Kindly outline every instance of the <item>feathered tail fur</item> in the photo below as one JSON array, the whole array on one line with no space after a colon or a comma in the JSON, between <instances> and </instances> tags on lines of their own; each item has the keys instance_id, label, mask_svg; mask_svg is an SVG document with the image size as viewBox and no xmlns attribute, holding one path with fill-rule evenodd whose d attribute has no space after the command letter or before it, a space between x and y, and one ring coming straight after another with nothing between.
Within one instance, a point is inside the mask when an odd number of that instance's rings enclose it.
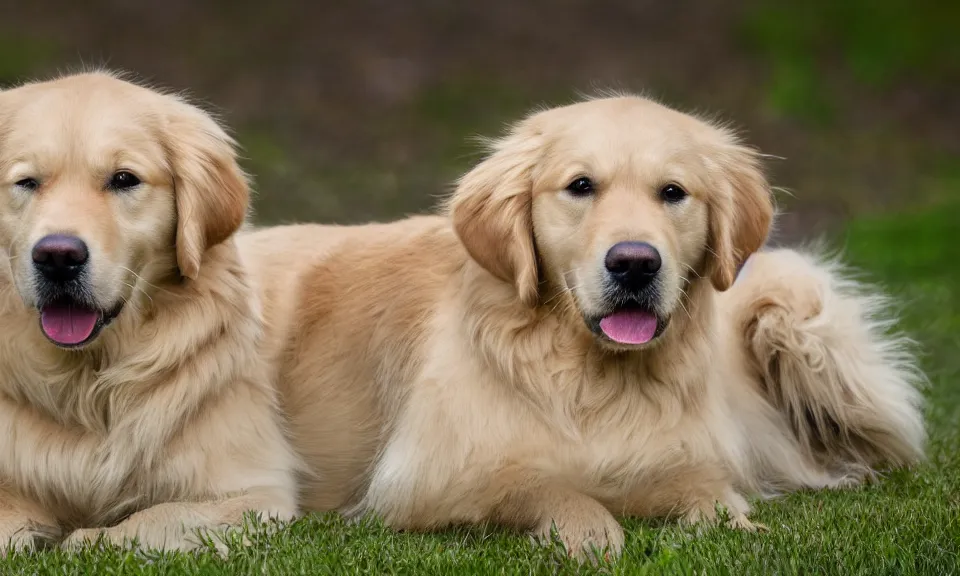
<instances>
[{"instance_id":1,"label":"feathered tail fur","mask_svg":"<svg viewBox=\"0 0 960 576\"><path fill-rule=\"evenodd\" d=\"M762 380L761 387L768 401L787 421L802 453L832 475L862 477L882 467L907 465L923 458L925 439L922 386L925 380L912 351L914 342L895 331L891 302L876 290L853 279L837 260L783 248L754 255L745 271L744 293L737 297L748 354Z\"/></svg>"}]
</instances>

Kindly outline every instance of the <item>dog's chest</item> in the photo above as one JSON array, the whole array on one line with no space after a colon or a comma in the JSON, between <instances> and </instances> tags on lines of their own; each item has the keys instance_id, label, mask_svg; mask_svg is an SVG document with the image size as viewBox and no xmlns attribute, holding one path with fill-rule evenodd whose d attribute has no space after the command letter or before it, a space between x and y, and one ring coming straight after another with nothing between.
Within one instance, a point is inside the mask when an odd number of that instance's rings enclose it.
<instances>
[{"instance_id":1,"label":"dog's chest","mask_svg":"<svg viewBox=\"0 0 960 576\"><path fill-rule=\"evenodd\" d=\"M94 372L83 367L46 373L31 367L29 362L0 362L0 379L3 389L0 399L0 436L6 439L0 446L0 479L14 483L21 492L57 514L65 524L83 525L119 519L148 500L171 491L173 486L164 486L162 480L167 475L156 466L146 466L142 453L136 449L136 438L111 433L107 427L109 404L99 406L89 401L94 395L96 383ZM153 458L154 462L163 463L165 458Z\"/></svg>"},{"instance_id":2,"label":"dog's chest","mask_svg":"<svg viewBox=\"0 0 960 576\"><path fill-rule=\"evenodd\" d=\"M675 421L639 411L634 413L619 412L576 427L576 434L554 434L544 453L550 454L560 476L577 479L585 490L618 491L644 479L658 475L661 470L677 467L690 460L688 436L694 431L679 427Z\"/></svg>"},{"instance_id":3,"label":"dog's chest","mask_svg":"<svg viewBox=\"0 0 960 576\"><path fill-rule=\"evenodd\" d=\"M662 478L665 470L683 468L699 459L698 447L710 441L709 419L697 409L684 405L680 399L668 395L651 399L648 390L643 394L636 385L632 390L619 387L620 393L603 402L563 397L559 394L539 403L501 397L496 412L501 415L502 434L490 434L488 423L478 419L474 437L501 444L488 450L502 461L523 462L550 475L576 483L584 491L602 498L619 499L640 483Z\"/></svg>"}]
</instances>

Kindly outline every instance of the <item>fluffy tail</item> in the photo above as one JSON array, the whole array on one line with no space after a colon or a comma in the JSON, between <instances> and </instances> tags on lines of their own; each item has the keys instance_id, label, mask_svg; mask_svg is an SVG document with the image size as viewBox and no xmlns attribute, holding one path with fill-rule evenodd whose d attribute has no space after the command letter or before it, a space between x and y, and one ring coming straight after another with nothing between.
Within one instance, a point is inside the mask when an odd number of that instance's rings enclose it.
<instances>
[{"instance_id":1,"label":"fluffy tail","mask_svg":"<svg viewBox=\"0 0 960 576\"><path fill-rule=\"evenodd\" d=\"M802 451L831 471L869 473L881 466L902 466L923 459L925 439L921 385L926 382L911 351L912 341L894 332L889 301L877 292L851 279L836 261L784 249L754 255L739 282L737 302L749 351L760 375L768 401L786 417Z\"/></svg>"}]
</instances>

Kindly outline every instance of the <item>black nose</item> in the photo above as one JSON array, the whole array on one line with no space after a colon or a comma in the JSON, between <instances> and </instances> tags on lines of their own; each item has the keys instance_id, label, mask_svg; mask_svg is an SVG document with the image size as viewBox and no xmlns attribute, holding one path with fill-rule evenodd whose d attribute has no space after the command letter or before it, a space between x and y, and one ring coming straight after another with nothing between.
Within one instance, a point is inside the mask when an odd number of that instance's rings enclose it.
<instances>
[{"instance_id":1,"label":"black nose","mask_svg":"<svg viewBox=\"0 0 960 576\"><path fill-rule=\"evenodd\" d=\"M638 290L646 287L653 279L661 268L662 261L659 252L652 245L642 242L621 242L614 245L605 256L605 265L611 276L619 285L628 290Z\"/></svg>"},{"instance_id":2,"label":"black nose","mask_svg":"<svg viewBox=\"0 0 960 576\"><path fill-rule=\"evenodd\" d=\"M46 236L35 244L32 251L32 257L35 268L46 279L55 282L66 282L76 279L80 273L89 256L86 244L80 239L73 236L56 234Z\"/></svg>"}]
</instances>

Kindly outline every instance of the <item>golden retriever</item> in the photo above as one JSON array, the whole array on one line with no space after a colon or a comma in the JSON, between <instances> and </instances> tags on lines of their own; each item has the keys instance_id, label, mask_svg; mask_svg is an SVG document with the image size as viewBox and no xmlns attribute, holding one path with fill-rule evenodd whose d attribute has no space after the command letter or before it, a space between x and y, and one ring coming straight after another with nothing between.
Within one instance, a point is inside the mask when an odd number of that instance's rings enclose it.
<instances>
[{"instance_id":1,"label":"golden retriever","mask_svg":"<svg viewBox=\"0 0 960 576\"><path fill-rule=\"evenodd\" d=\"M636 96L601 98L531 114L493 144L491 154L461 179L446 214L357 227L287 226L241 234L238 241L264 303L266 360L278 367L281 396L295 448L310 468L300 493L304 509L376 514L398 529L426 530L453 524L496 522L549 538L554 532L573 555L598 546L616 555L624 540L616 515L679 516L690 521L713 521L721 504L732 526L753 530L746 496L856 484L884 465L904 465L922 457L924 434L918 373L902 339L884 334L882 301L841 276L836 265L794 251L755 253L737 280L738 268L764 244L775 211L758 155L720 127Z\"/></svg>"},{"instance_id":2,"label":"golden retriever","mask_svg":"<svg viewBox=\"0 0 960 576\"><path fill-rule=\"evenodd\" d=\"M188 549L200 544L200 531L241 523L246 512L285 519L297 513L296 458L285 438L269 369L258 353L262 314L232 237L247 216L248 182L235 161L233 142L211 117L180 99L128 83L106 73L85 73L17 87L0 93L0 242L7 263L0 275L0 438L0 540L5 548L33 546L37 537L60 538L68 547L100 538L117 545L134 539L151 548Z\"/></svg>"}]
</instances>

